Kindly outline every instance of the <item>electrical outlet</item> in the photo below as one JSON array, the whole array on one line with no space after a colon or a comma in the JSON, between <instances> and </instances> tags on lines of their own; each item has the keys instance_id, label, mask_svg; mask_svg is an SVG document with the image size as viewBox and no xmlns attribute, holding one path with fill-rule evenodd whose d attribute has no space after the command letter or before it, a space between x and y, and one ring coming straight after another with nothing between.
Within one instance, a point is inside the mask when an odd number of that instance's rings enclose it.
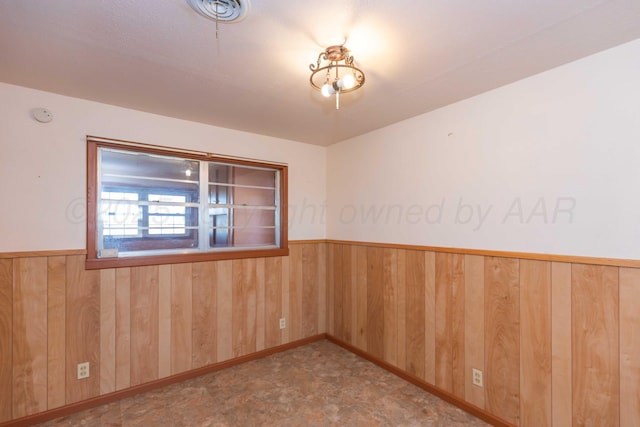
<instances>
[{"instance_id":1,"label":"electrical outlet","mask_svg":"<svg viewBox=\"0 0 640 427\"><path fill-rule=\"evenodd\" d=\"M90 375L90 363L88 362L82 362L84 363L79 363L77 366L77 379L81 379L88 378Z\"/></svg>"},{"instance_id":2,"label":"electrical outlet","mask_svg":"<svg viewBox=\"0 0 640 427\"><path fill-rule=\"evenodd\" d=\"M483 387L483 372L480 370L474 368L473 370L472 368L472 379L473 385L480 386L478 387Z\"/></svg>"},{"instance_id":3,"label":"electrical outlet","mask_svg":"<svg viewBox=\"0 0 640 427\"><path fill-rule=\"evenodd\" d=\"M279 328L281 329L285 329L286 327L286 320L285 318L281 318L279 321Z\"/></svg>"}]
</instances>

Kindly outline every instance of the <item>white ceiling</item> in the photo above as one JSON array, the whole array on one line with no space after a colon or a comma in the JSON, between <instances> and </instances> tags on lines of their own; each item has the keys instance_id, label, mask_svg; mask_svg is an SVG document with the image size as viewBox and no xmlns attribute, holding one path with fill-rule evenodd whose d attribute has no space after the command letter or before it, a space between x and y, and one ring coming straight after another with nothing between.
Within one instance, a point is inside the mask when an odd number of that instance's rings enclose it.
<instances>
[{"instance_id":1,"label":"white ceiling","mask_svg":"<svg viewBox=\"0 0 640 427\"><path fill-rule=\"evenodd\" d=\"M250 10L244 21L220 25L217 40L215 23L196 14L184 0L0 0L0 81L204 123L320 145L328 145L434 109L640 37L640 0L250 0ZM309 87L309 66L327 46L344 43L351 50L356 62L367 74L364 88L341 97L341 109L336 112L334 103Z\"/></svg>"}]
</instances>

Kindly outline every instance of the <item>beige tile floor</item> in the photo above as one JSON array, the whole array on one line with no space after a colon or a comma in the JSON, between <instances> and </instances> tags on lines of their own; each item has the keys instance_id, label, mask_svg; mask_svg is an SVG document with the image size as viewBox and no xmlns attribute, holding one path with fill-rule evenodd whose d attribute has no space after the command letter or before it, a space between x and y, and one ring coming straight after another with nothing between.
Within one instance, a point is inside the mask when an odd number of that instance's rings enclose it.
<instances>
[{"instance_id":1,"label":"beige tile floor","mask_svg":"<svg viewBox=\"0 0 640 427\"><path fill-rule=\"evenodd\" d=\"M446 426L486 426L487 424L476 418L363 359L327 341L320 341L311 344L125 399L41 424L48 427L55 426Z\"/></svg>"}]
</instances>

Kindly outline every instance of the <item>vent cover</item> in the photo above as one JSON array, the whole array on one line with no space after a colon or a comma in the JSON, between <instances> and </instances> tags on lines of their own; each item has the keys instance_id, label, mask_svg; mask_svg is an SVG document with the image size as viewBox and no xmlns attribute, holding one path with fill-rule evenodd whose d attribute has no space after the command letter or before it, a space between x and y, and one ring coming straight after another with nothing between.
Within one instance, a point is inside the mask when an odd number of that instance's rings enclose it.
<instances>
[{"instance_id":1,"label":"vent cover","mask_svg":"<svg viewBox=\"0 0 640 427\"><path fill-rule=\"evenodd\" d=\"M201 15L214 21L231 23L232 22L237 22L245 18L249 8L249 4L248 0L187 0L187 3L197 12Z\"/></svg>"}]
</instances>

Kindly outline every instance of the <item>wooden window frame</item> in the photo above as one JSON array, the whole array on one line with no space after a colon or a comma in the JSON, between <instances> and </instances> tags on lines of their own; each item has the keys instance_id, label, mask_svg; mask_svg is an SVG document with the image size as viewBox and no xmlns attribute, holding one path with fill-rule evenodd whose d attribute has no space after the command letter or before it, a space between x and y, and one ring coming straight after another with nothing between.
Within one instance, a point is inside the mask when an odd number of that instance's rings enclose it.
<instances>
[{"instance_id":1,"label":"wooden window frame","mask_svg":"<svg viewBox=\"0 0 640 427\"><path fill-rule=\"evenodd\" d=\"M288 242L288 190L288 165L260 161L251 159L244 159L213 154L118 140L87 136L87 219L86 226L87 256L85 264L86 269L96 269L139 266L210 261L250 258L284 256L289 255ZM245 166L275 169L279 171L279 204L277 208L279 213L279 245L275 248L264 248L238 249L232 248L228 250L220 249L184 254L167 254L102 258L98 257L97 225L98 193L98 151L101 147L160 155L201 161L226 163L232 166Z\"/></svg>"}]
</instances>

